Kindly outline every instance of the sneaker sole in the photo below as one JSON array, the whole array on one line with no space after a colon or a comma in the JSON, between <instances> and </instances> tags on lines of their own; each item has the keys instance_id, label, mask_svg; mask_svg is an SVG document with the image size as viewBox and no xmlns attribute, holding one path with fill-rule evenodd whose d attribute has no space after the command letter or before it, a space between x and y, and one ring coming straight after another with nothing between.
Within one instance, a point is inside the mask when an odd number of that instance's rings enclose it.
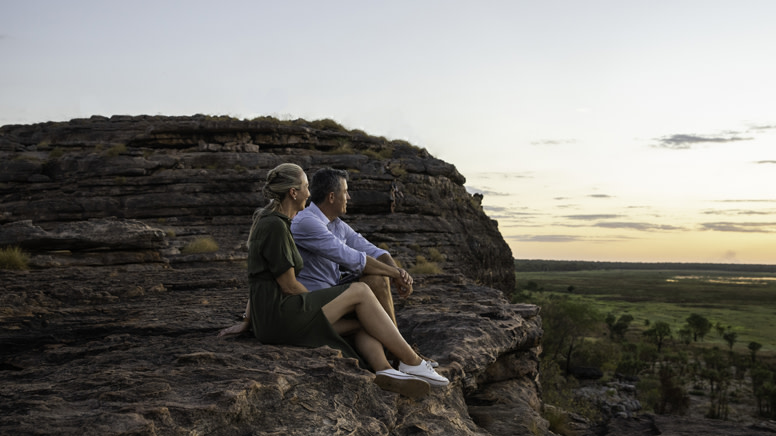
<instances>
[{"instance_id":1,"label":"sneaker sole","mask_svg":"<svg viewBox=\"0 0 776 436\"><path fill-rule=\"evenodd\" d=\"M374 381L381 389L397 393L410 398L419 398L428 395L430 391L430 385L425 381L417 378L399 379L390 377L382 374L378 374Z\"/></svg>"},{"instance_id":2,"label":"sneaker sole","mask_svg":"<svg viewBox=\"0 0 776 436\"><path fill-rule=\"evenodd\" d=\"M425 377L415 374L410 374L413 376L428 383L429 384L435 386L439 386L441 387L449 385L449 380L443 381L436 380Z\"/></svg>"}]
</instances>

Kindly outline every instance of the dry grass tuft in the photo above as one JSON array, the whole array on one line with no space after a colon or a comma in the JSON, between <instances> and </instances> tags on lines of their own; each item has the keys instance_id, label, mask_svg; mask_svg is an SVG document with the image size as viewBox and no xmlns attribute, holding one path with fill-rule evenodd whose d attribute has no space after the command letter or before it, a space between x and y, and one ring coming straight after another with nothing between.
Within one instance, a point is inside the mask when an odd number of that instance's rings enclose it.
<instances>
[{"instance_id":1,"label":"dry grass tuft","mask_svg":"<svg viewBox=\"0 0 776 436\"><path fill-rule=\"evenodd\" d=\"M28 270L29 255L21 250L19 247L4 247L0 249L0 269L13 270Z\"/></svg>"}]
</instances>

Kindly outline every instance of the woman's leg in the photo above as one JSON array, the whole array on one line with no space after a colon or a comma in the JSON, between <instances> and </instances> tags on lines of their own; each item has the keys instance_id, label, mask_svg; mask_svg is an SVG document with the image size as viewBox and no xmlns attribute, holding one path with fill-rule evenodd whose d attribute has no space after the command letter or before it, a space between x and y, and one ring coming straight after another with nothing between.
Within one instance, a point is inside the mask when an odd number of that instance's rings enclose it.
<instances>
[{"instance_id":1,"label":"woman's leg","mask_svg":"<svg viewBox=\"0 0 776 436\"><path fill-rule=\"evenodd\" d=\"M367 285L360 282L352 284L340 295L323 306L322 310L327 319L335 326L347 312L355 311L359 321L368 335L373 337L389 350L404 363L408 365L417 365L421 363L421 359L404 339L388 315Z\"/></svg>"},{"instance_id":2,"label":"woman's leg","mask_svg":"<svg viewBox=\"0 0 776 436\"><path fill-rule=\"evenodd\" d=\"M351 335L357 332L363 328L357 319L346 319L342 318L332 324L333 329L334 327L335 332L342 336L346 336Z\"/></svg>"},{"instance_id":3,"label":"woman's leg","mask_svg":"<svg viewBox=\"0 0 776 436\"><path fill-rule=\"evenodd\" d=\"M378 371L392 368L385 356L383 345L376 339L362 329L355 333L355 346L357 350L361 355L370 365L374 371Z\"/></svg>"}]
</instances>

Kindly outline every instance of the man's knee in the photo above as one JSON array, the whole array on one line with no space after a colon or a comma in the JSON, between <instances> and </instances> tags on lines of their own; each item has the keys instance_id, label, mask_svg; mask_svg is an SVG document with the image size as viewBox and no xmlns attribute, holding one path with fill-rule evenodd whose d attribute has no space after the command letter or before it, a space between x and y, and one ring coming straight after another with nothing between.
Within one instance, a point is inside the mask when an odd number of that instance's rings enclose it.
<instances>
[{"instance_id":1,"label":"man's knee","mask_svg":"<svg viewBox=\"0 0 776 436\"><path fill-rule=\"evenodd\" d=\"M361 277L361 281L367 284L374 294L379 297L390 296L390 285L389 281L386 276L376 275L365 275Z\"/></svg>"}]
</instances>

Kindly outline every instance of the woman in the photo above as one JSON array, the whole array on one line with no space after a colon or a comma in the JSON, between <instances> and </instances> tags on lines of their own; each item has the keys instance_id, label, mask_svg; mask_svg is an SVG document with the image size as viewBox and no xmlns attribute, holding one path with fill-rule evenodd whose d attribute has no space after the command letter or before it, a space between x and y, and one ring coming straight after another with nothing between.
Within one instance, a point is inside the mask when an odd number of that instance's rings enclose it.
<instances>
[{"instance_id":1,"label":"woman","mask_svg":"<svg viewBox=\"0 0 776 436\"><path fill-rule=\"evenodd\" d=\"M255 212L248 242L248 266L250 294L244 322L221 331L219 336L243 332L252 324L255 336L263 343L316 347L327 345L341 350L344 356L356 358L363 362L359 356L342 336L352 336L356 349L377 374L375 381L381 388L412 397L428 394L430 384L444 386L450 382L435 372L428 362L420 358L402 336L367 285L359 282L310 292L295 278L304 265L290 233L290 220L304 208L310 193L306 174L297 164L284 163L269 171L263 193L270 202L266 207ZM385 356L384 346L401 361L398 371L391 367ZM343 318L353 311L357 318Z\"/></svg>"}]
</instances>

